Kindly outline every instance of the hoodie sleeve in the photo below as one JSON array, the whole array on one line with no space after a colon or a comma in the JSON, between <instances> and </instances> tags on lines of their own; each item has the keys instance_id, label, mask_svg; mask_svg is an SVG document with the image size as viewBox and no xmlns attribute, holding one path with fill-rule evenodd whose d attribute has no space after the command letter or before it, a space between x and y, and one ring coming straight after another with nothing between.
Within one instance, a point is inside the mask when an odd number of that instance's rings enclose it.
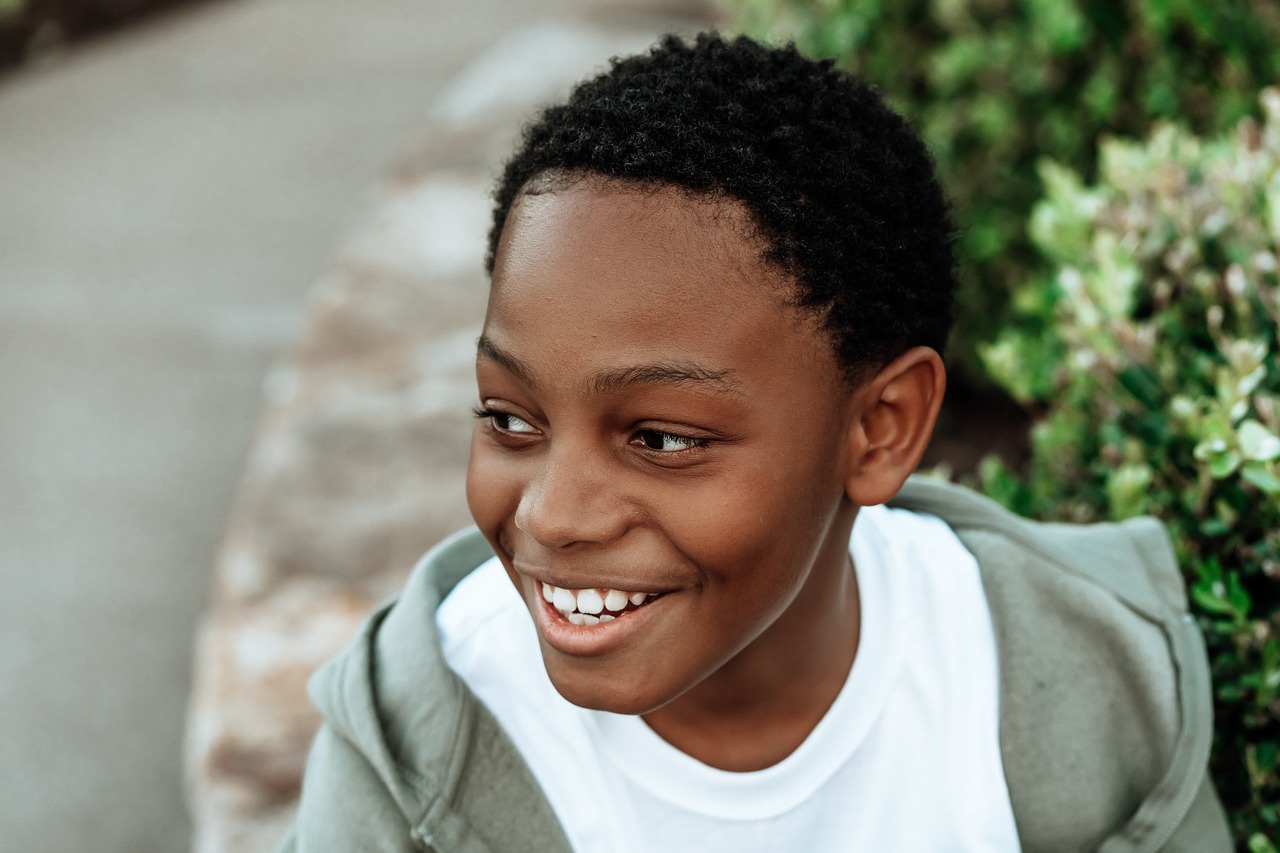
<instances>
[{"instance_id":1,"label":"hoodie sleeve","mask_svg":"<svg viewBox=\"0 0 1280 853\"><path fill-rule=\"evenodd\" d=\"M418 853L430 849L415 839L402 812L375 771L355 748L325 724L317 735L307 762L299 811L277 853Z\"/></svg>"}]
</instances>

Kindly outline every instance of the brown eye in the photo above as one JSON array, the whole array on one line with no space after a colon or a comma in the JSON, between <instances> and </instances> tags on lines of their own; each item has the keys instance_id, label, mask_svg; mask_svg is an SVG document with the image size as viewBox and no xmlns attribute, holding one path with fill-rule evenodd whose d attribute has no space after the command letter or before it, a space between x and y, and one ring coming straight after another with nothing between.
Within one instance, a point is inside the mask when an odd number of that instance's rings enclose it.
<instances>
[{"instance_id":1,"label":"brown eye","mask_svg":"<svg viewBox=\"0 0 1280 853\"><path fill-rule=\"evenodd\" d=\"M520 417L494 409L483 407L473 410L476 417L483 420L488 420L491 426L500 432L518 434L537 434L537 429Z\"/></svg>"},{"instance_id":2,"label":"brown eye","mask_svg":"<svg viewBox=\"0 0 1280 853\"><path fill-rule=\"evenodd\" d=\"M535 428L521 418L506 413L494 412L491 416L494 426L503 431L514 433L532 433L537 432Z\"/></svg>"},{"instance_id":3,"label":"brown eye","mask_svg":"<svg viewBox=\"0 0 1280 853\"><path fill-rule=\"evenodd\" d=\"M706 446L709 442L705 439L691 438L656 430L641 430L637 435L642 444L649 450L664 452L677 452Z\"/></svg>"}]
</instances>

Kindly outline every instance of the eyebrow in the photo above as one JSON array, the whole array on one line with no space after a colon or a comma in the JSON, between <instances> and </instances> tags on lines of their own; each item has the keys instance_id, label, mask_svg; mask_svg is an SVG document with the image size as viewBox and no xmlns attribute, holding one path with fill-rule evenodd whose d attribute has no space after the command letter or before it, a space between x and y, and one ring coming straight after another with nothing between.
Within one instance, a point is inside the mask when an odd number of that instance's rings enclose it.
<instances>
[{"instance_id":1,"label":"eyebrow","mask_svg":"<svg viewBox=\"0 0 1280 853\"><path fill-rule=\"evenodd\" d=\"M691 362L664 361L656 363L637 365L605 371L591 378L591 389L598 393L606 393L630 386L657 384L683 384L694 383L721 393L737 395L740 390L739 384L730 377L732 371L711 369ZM477 343L477 351L479 355L495 362L531 387L538 388L539 384L527 364L499 347L482 334Z\"/></svg>"},{"instance_id":2,"label":"eyebrow","mask_svg":"<svg viewBox=\"0 0 1280 853\"><path fill-rule=\"evenodd\" d=\"M501 349L482 334L477 342L477 352L479 356L486 358L496 363L531 387L538 388L539 384L535 379L531 371L521 360Z\"/></svg>"}]
</instances>

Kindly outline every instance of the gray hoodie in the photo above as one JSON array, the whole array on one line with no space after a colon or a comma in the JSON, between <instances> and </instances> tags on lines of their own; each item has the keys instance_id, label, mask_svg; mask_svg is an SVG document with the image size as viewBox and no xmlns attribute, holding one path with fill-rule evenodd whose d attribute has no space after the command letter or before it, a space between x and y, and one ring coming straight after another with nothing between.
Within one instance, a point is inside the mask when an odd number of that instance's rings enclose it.
<instances>
[{"instance_id":1,"label":"gray hoodie","mask_svg":"<svg viewBox=\"0 0 1280 853\"><path fill-rule=\"evenodd\" d=\"M944 483L913 477L890 505L942 517L978 560L993 620L999 660L1001 752L1023 851L1180 851L1208 853L1233 849L1224 816L1206 771L1212 732L1210 682L1202 639L1186 608L1185 594L1167 537L1154 519L1085 526L1043 524L1022 520L972 492ZM526 765L490 713L447 667L436 636L435 608L462 577L493 555L479 532L471 528L446 540L421 559L400 598L373 613L350 648L315 674L310 696L326 717L307 764L300 811L280 853L570 851L565 835Z\"/></svg>"}]
</instances>

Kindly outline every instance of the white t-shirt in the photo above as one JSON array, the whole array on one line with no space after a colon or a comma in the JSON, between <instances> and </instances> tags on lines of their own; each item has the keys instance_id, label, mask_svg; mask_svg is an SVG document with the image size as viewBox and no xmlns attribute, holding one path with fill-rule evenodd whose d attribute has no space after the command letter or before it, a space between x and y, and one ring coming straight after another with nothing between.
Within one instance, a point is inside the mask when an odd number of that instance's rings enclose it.
<instances>
[{"instance_id":1,"label":"white t-shirt","mask_svg":"<svg viewBox=\"0 0 1280 853\"><path fill-rule=\"evenodd\" d=\"M996 653L988 608L975 561L948 526L935 517L881 507L861 509L850 541L862 610L857 657L835 702L801 746L783 761L760 771L737 773L709 767L668 744L637 717L582 709L564 700L554 689L543 667L531 618L496 558L463 579L436 613L446 661L496 716L530 767L578 853L613 853L690 850L743 852L788 850L1013 851L1020 850L999 751Z\"/></svg>"}]
</instances>

